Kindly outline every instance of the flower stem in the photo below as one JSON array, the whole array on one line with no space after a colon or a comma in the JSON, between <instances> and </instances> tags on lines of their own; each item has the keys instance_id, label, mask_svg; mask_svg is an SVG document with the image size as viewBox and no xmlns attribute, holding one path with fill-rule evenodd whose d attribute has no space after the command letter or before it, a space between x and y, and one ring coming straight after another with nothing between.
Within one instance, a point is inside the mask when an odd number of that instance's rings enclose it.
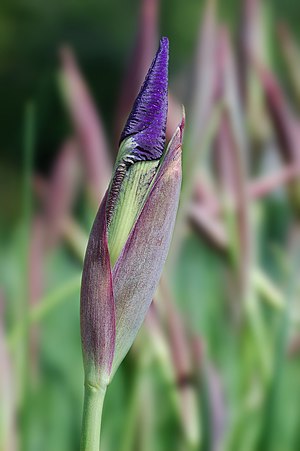
<instances>
[{"instance_id":1,"label":"flower stem","mask_svg":"<svg viewBox=\"0 0 300 451\"><path fill-rule=\"evenodd\" d=\"M92 385L86 382L85 387L84 401L83 418L82 427L81 444L80 451L99 451L100 447L100 442L101 422L103 406L106 391L106 387Z\"/></svg>"}]
</instances>

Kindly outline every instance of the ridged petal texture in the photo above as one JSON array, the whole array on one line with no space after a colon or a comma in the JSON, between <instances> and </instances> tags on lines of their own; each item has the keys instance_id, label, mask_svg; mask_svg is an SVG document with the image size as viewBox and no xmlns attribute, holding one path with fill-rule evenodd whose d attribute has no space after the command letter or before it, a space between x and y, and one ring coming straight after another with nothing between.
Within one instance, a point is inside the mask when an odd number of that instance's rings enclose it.
<instances>
[{"instance_id":1,"label":"ridged petal texture","mask_svg":"<svg viewBox=\"0 0 300 451\"><path fill-rule=\"evenodd\" d=\"M104 384L108 383L110 373L115 349L115 305L113 293L111 267L107 241L106 210L107 192L98 211L91 231L85 257L82 277L80 314L81 324L81 334L85 368L87 373L92 373L91 378L96 377L96 381L91 382L98 383L100 378Z\"/></svg>"},{"instance_id":2,"label":"ridged petal texture","mask_svg":"<svg viewBox=\"0 0 300 451\"><path fill-rule=\"evenodd\" d=\"M158 173L144 205L131 231L124 247L113 269L111 270L107 239L107 222L105 207L107 194L103 200L98 212L91 232L86 254L83 272L81 296L81 328L83 349L86 368L92 368L92 375L98 375L100 382L107 384L130 348L150 306L156 288L158 284L167 255L175 222L178 205L181 182L181 148L184 119L177 129L162 160Z\"/></svg>"},{"instance_id":3,"label":"ridged petal texture","mask_svg":"<svg viewBox=\"0 0 300 451\"><path fill-rule=\"evenodd\" d=\"M141 89L136 99L132 110L121 135L120 143L125 139L130 137L134 139L135 146L128 157L130 162L154 160L159 159L162 155L165 145L166 127L168 103L168 70L169 48L169 42L167 38L163 37L160 42L160 46L148 72Z\"/></svg>"},{"instance_id":4,"label":"ridged petal texture","mask_svg":"<svg viewBox=\"0 0 300 451\"><path fill-rule=\"evenodd\" d=\"M170 143L156 179L148 196L145 204L113 269L113 280L116 314L116 346L112 372L114 373L128 352L145 317L152 300L160 278L170 245L178 207L181 183L181 149L184 120L177 129Z\"/></svg>"}]
</instances>

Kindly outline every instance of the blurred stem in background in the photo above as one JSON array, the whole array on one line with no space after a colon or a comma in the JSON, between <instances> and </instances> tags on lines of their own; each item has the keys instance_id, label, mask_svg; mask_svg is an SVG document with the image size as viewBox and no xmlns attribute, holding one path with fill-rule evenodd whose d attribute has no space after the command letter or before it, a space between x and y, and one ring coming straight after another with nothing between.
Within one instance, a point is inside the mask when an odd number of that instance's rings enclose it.
<instances>
[{"instance_id":1,"label":"blurred stem in background","mask_svg":"<svg viewBox=\"0 0 300 451\"><path fill-rule=\"evenodd\" d=\"M267 451L271 451L274 447L274 431L276 427L277 415L277 411L279 408L279 393L283 382L284 368L284 361L288 346L288 327L291 316L292 309L296 294L296 286L295 282L300 268L299 266L300 262L297 253L299 250L299 232L291 231L290 241L289 246L290 250L291 260L287 261L285 256L279 255L283 278L283 284L285 287L285 292L286 308L280 319L277 329L274 345L274 352L272 362L272 372L269 384L266 391L265 401L263 407L264 417L261 432L259 439L259 447Z\"/></svg>"},{"instance_id":2,"label":"blurred stem in background","mask_svg":"<svg viewBox=\"0 0 300 451\"><path fill-rule=\"evenodd\" d=\"M32 220L32 210L33 206L32 197L32 185L31 185L33 170L33 162L36 124L35 111L33 103L29 103L26 108L25 112L24 129L23 154L23 175L22 198L23 210L22 233L23 240L22 247L22 261L21 272L23 280L22 287L22 299L19 305L19 320L24 331L23 338L17 349L17 365L19 366L18 377L18 391L19 395L18 398L21 408L21 449L25 450L29 450L29 419L28 412L29 408L31 387L30 382L30 363L29 340L29 311L30 307L29 290L29 248Z\"/></svg>"},{"instance_id":3,"label":"blurred stem in background","mask_svg":"<svg viewBox=\"0 0 300 451\"><path fill-rule=\"evenodd\" d=\"M5 334L4 320L5 312L5 301L3 293L0 293L0 369L1 367L0 376L0 450L14 450L16 447L17 434L16 433L16 404L15 381L15 375L13 369L11 358L7 344L7 338Z\"/></svg>"},{"instance_id":4,"label":"blurred stem in background","mask_svg":"<svg viewBox=\"0 0 300 451\"><path fill-rule=\"evenodd\" d=\"M185 101L189 126L185 139L184 184L173 247L165 277L166 284L157 292L158 301L147 318L144 330L108 396L102 439L103 451L140 449L146 451L155 449L252 451L256 449L299 449L299 313L297 271L298 265L292 254L299 252L296 240L292 246L286 244L286 236L299 224L296 215L299 204L296 187L299 183L299 84L297 80L299 49L289 22L279 28L279 56L284 58L287 86L283 85L270 51L270 37L274 32L270 14L277 9L275 3L258 0L243 0L243 19L238 42L231 43L230 34L222 21L238 9L212 0L207 0L204 7L196 47L196 71L192 72L189 57L190 36L173 32L173 67L182 55L188 59L179 65L171 86L167 134L172 130L180 103L176 96L186 97L185 86L191 85L191 103ZM81 407L79 338L77 334L79 275L92 216L111 176L111 150L105 132L95 99L105 98L105 90L98 80L114 75L121 60L120 50L117 33L105 48L104 64L93 64L102 52L87 39L86 53L81 53L84 39L76 51L91 84L95 76L94 93L84 81L72 50L65 46L61 54L60 88L71 120L50 174L33 178L38 201L33 208L31 188L34 112L27 109L25 122L22 226L4 255L3 273L13 274L4 287L5 303L2 332L6 334L8 361L12 360L19 405L13 415L20 420L15 432L24 451L46 449L78 449ZM162 28L171 32L173 25L187 17L196 25L196 5L185 5L184 12L175 1L170 10L158 1L144 0L140 4L139 27L131 64L135 68L126 77L115 117L115 130L120 129L135 92L156 43L160 9L162 14ZM40 230L35 222L42 217L46 247L45 293L38 292L36 305L30 305L29 269L38 277L41 272L29 267L29 246L38 242ZM31 376L32 357L29 352L29 329L38 325L42 331L38 337L40 385ZM90 418L97 404L100 413L103 395L90 385L87 395L85 419ZM270 250L275 242L284 261L292 260L291 271L286 271ZM93 420L83 441L90 437L97 448L100 429ZM39 149L51 142L53 129L65 127L58 121L50 121L51 137L47 128ZM111 103L100 105L106 122ZM38 114L42 119L49 105L45 102ZM280 11L280 21L289 7L288 2ZM99 30L99 15L90 30ZM9 38L10 20L2 33ZM174 281L170 270L175 267L178 280ZM14 205L13 192L4 196ZM119 20L114 10L112 29ZM69 171L75 162L79 171ZM23 266L16 271L15 259ZM192 351L192 368L187 357ZM33 263L38 264L39 257L35 254ZM222 144L223 157L217 155ZM287 97L290 88L295 98ZM238 60L234 51L238 45ZM222 278L225 269L226 283ZM13 65L14 77L18 75Z\"/></svg>"}]
</instances>

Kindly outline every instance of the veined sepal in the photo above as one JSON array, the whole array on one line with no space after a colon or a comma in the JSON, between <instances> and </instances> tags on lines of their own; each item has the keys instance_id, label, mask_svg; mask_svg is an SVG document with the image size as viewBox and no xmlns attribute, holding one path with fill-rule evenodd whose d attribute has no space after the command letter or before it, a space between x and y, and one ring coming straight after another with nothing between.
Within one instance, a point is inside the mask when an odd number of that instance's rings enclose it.
<instances>
[{"instance_id":1,"label":"veined sepal","mask_svg":"<svg viewBox=\"0 0 300 451\"><path fill-rule=\"evenodd\" d=\"M112 266L108 243L107 216L107 192L97 214L90 236L87 248L82 279L81 300L81 323L82 343L86 376L94 384L107 385L131 346L149 308L167 256L177 211L181 182L181 150L184 119L176 131L160 163L156 174L150 186L145 200L114 266Z\"/></svg>"}]
</instances>

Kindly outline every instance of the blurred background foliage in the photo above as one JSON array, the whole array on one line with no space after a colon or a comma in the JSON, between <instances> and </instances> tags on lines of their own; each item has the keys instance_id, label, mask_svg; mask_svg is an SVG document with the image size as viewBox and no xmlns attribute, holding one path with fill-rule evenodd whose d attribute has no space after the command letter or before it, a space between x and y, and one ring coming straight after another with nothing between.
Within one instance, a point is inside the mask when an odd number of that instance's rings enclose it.
<instances>
[{"instance_id":1,"label":"blurred background foliage","mask_svg":"<svg viewBox=\"0 0 300 451\"><path fill-rule=\"evenodd\" d=\"M58 50L63 43L68 43L75 51L87 81L109 131L112 127L112 117L125 68L135 38L138 18L139 0L119 2L115 0L91 1L86 2L76 1L61 2L56 0L46 4L30 0L25 2L18 0L2 0L1 5L0 74L1 78L0 95L5 108L1 108L2 153L12 160L18 159L18 152L22 141L21 134L24 105L29 98L34 98L38 108L38 162L45 169L66 131L66 121L62 111L55 83L55 79L58 57ZM179 0L161 1L160 26L160 33L169 37L172 48L170 64L171 83L181 71L185 71L191 64L204 2L197 0L190 0L183 6ZM284 5L278 0L273 0L271 7L273 17L288 21L295 35L299 38L298 22L299 14L297 3L292 0L285 1ZM235 33L239 25L239 20L242 3L238 0L231 0L225 3L220 1L220 18L230 24Z\"/></svg>"},{"instance_id":2,"label":"blurred background foliage","mask_svg":"<svg viewBox=\"0 0 300 451\"><path fill-rule=\"evenodd\" d=\"M167 270L155 304L132 350L117 373L108 391L103 418L102 449L126 451L201 450L252 450L297 451L300 446L299 282L299 194L296 187L299 167L296 126L300 105L277 31L278 23L285 22L296 46L299 39L300 6L296 1L232 0L218 3L218 21L230 29L234 57L241 74L247 57L240 53L243 31L242 12L246 4L258 5L260 18L267 11L262 27L268 34L268 49L262 64L272 71L270 76L263 67L255 67L263 109L255 99L252 113L242 98L237 81L228 76L243 110L243 115L230 104L225 107L232 121L242 119L242 126L233 132L227 124L218 146L222 97L226 97L226 86L216 95L214 115L197 117L197 76L209 66L209 58L194 59L208 20L207 1L161 0L157 17L159 34L170 38L170 86L176 105L186 104L187 124L184 151L184 178L181 208ZM2 0L0 7L0 126L1 132L0 195L1 297L0 358L0 451L79 450L83 391L83 379L79 325L79 292L83 250L101 193L95 196L88 170L82 171L86 163L71 156L78 146L85 152L79 129L82 124L74 119L74 105L63 97L57 74L64 70L67 83L69 78L67 56L59 56L67 44L76 56L79 76L85 80L104 126L110 156L112 161L117 151L116 134L125 116L117 117L124 76L136 41L141 4L152 0L104 0L39 2L35 0ZM212 155L224 142L239 149L224 155L233 169L228 181ZM217 62L211 75L220 71L222 86L230 54L226 46L220 52L221 70ZM276 103L280 95L272 89L272 76L277 77L289 108ZM273 182L262 186L254 182L266 173L275 175ZM202 185L194 191L198 179L213 187L207 198ZM83 95L77 106L89 101ZM244 195L251 184L253 195ZM255 50L259 53L264 46L262 41ZM170 120L175 129L176 117Z\"/></svg>"}]
</instances>

